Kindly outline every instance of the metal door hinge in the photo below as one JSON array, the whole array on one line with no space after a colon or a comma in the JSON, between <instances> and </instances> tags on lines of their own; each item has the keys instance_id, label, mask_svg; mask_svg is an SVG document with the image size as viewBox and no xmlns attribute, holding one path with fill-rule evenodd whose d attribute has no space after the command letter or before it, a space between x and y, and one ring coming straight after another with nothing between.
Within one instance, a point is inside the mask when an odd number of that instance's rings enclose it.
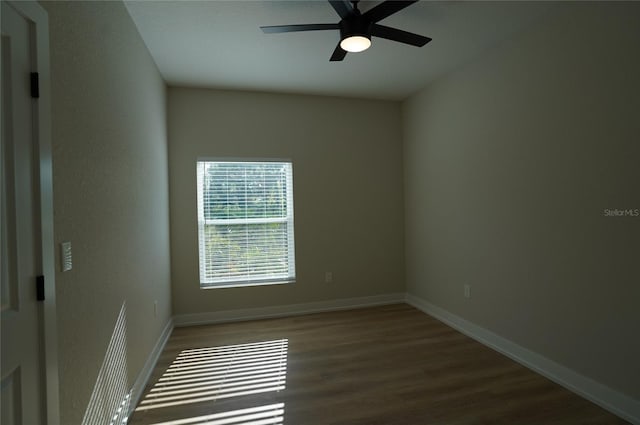
<instances>
[{"instance_id":1,"label":"metal door hinge","mask_svg":"<svg viewBox=\"0 0 640 425\"><path fill-rule=\"evenodd\" d=\"M38 301L44 301L45 299L45 286L44 284L45 280L43 275L41 275L36 277L36 297Z\"/></svg>"},{"instance_id":2,"label":"metal door hinge","mask_svg":"<svg viewBox=\"0 0 640 425\"><path fill-rule=\"evenodd\" d=\"M30 72L31 93L31 97L36 99L39 98L39 74L36 72L32 72L31 74Z\"/></svg>"}]
</instances>

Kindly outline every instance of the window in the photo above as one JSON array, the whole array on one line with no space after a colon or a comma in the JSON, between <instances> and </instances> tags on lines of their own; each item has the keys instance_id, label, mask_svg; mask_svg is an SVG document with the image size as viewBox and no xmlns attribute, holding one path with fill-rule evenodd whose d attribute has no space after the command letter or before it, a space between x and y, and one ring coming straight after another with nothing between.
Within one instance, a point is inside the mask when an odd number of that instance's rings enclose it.
<instances>
[{"instance_id":1,"label":"window","mask_svg":"<svg viewBox=\"0 0 640 425\"><path fill-rule=\"evenodd\" d=\"M198 228L200 281L201 287L231 286L290 282L295 280L292 163L286 162L197 161Z\"/></svg>"}]
</instances>

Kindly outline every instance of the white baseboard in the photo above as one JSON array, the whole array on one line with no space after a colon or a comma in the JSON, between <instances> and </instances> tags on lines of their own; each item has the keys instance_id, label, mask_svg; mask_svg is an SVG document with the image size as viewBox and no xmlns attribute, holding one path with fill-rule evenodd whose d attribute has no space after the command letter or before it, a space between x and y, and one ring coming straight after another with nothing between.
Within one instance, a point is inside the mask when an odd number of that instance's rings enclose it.
<instances>
[{"instance_id":1,"label":"white baseboard","mask_svg":"<svg viewBox=\"0 0 640 425\"><path fill-rule=\"evenodd\" d=\"M174 323L172 318L170 318L165 326L154 347L132 387L131 392L131 402L129 405L129 418L138 404L143 394L144 390L160 356L174 328Z\"/></svg>"},{"instance_id":2,"label":"white baseboard","mask_svg":"<svg viewBox=\"0 0 640 425\"><path fill-rule=\"evenodd\" d=\"M634 399L597 382L553 361L508 340L494 333L415 296L407 293L406 302L420 310L479 342L507 356L517 362L557 383L633 424L640 425L640 401Z\"/></svg>"},{"instance_id":3,"label":"white baseboard","mask_svg":"<svg viewBox=\"0 0 640 425\"><path fill-rule=\"evenodd\" d=\"M184 326L221 323L247 320L282 317L322 312L352 309L360 308L379 305L401 303L405 302L405 293L393 293L380 295L315 302L267 307L230 310L215 312L210 312L191 314L175 315L173 320L176 327Z\"/></svg>"}]
</instances>

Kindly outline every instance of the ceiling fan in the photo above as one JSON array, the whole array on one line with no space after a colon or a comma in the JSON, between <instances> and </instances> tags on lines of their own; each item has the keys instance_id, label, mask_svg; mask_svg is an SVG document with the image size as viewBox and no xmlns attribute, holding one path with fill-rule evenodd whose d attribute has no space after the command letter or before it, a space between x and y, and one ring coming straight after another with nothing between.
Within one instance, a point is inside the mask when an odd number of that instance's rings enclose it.
<instances>
[{"instance_id":1,"label":"ceiling fan","mask_svg":"<svg viewBox=\"0 0 640 425\"><path fill-rule=\"evenodd\" d=\"M371 37L378 37L419 47L425 46L432 38L381 25L377 23L414 3L419 0L405 1L387 0L377 5L371 9L363 13L358 10L358 1L351 1L351 6L347 0L328 0L341 19L337 24L309 24L266 26L260 27L264 33L281 33L307 31L334 30L340 30L340 40L329 61L342 61L348 52L362 52L371 46Z\"/></svg>"}]
</instances>

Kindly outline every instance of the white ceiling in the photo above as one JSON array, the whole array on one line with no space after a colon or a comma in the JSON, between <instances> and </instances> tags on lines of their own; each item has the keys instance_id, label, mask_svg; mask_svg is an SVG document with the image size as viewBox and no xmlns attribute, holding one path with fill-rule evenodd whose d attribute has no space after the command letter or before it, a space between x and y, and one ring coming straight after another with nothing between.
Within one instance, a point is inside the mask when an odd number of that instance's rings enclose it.
<instances>
[{"instance_id":1,"label":"white ceiling","mask_svg":"<svg viewBox=\"0 0 640 425\"><path fill-rule=\"evenodd\" d=\"M432 80L466 63L502 41L527 28L553 7L553 2L495 1L421 1L384 20L382 24L431 37L433 41L420 48L375 38L371 48L362 53L350 54L341 62L330 62L329 58L339 40L338 31L318 31L281 34L263 34L259 26L313 23L336 23L340 19L328 2L322 0L300 1L125 1L126 6L167 83L172 85L315 94L388 99L402 99L426 86ZM360 2L360 11L366 11L380 2Z\"/></svg>"}]
</instances>

